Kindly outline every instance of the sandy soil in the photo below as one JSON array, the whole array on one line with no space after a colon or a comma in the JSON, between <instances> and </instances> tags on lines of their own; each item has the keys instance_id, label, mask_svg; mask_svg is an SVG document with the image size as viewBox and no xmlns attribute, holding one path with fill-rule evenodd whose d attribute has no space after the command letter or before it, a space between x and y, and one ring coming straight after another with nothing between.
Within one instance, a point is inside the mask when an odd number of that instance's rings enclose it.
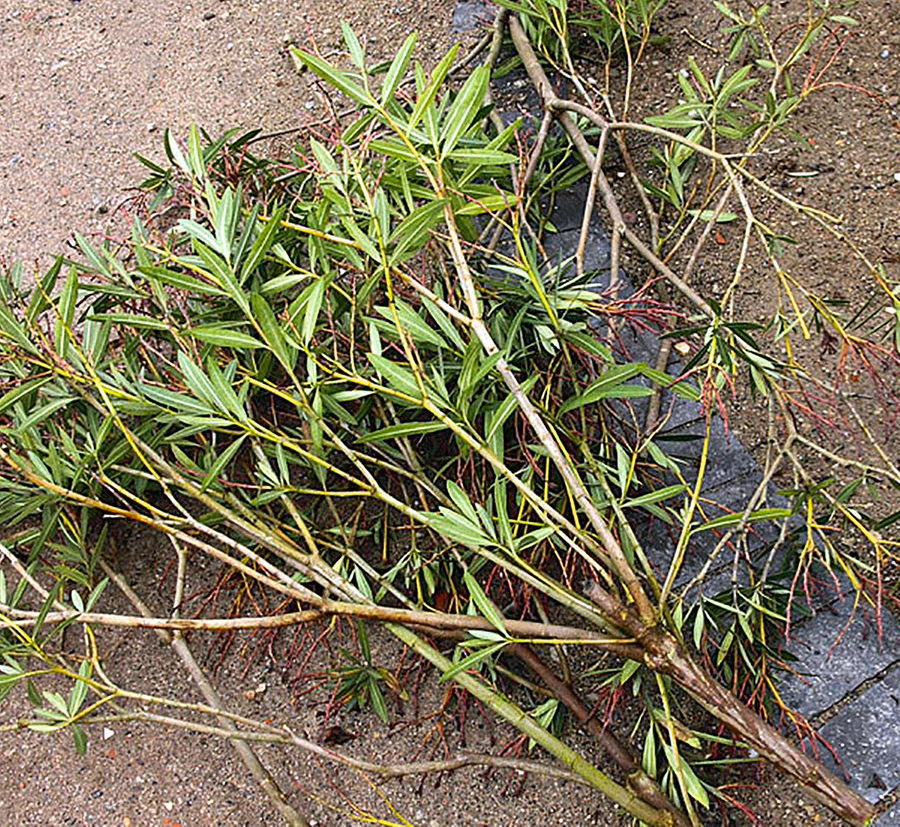
<instances>
[{"instance_id":1,"label":"sandy soil","mask_svg":"<svg viewBox=\"0 0 900 827\"><path fill-rule=\"evenodd\" d=\"M274 132L292 127L316 105L312 90L294 74L284 46L313 36L325 52L337 42L340 18L349 19L376 57L387 56L413 26L420 32L420 53L428 60L446 48L452 1L374 0L321 2L317 0L204 0L194 5L165 0L4 0L0 22L0 264L18 259L43 266L65 246L74 228L85 234L104 232L142 173L133 151L159 159L163 129L181 134L194 121L214 133L232 125ZM217 739L142 725L116 724L107 738L94 732L86 759L75 756L69 736L0 733L0 788L4 789L4 818L15 824L183 825L280 823L269 802L254 786L230 746ZM819 177L784 180L797 193L799 185L822 206L848 215L854 238L896 278L900 239L897 220L900 164L897 127L900 8L889 0L871 0L854 9L863 33L848 41L832 74L870 89L878 99L837 87L819 96L794 126L815 144L785 146L786 171L820 165ZM355 823L350 801L392 824L451 825L625 824L624 820L597 795L567 783L471 770L435 779L385 782L384 798L355 775L292 752L265 748L258 753L298 809L320 826ZM314 740L322 734L323 702L313 695L294 706L287 684L291 666L261 653L252 659L228 657L214 679L231 711L285 722ZM723 43L712 11L685 0L673 0L658 24L671 37L668 52L650 57L658 69L639 92L645 108L664 106L675 94L673 70L687 54L701 54ZM177 659L151 635L106 634L103 644L116 652L113 677L144 691L184 697L189 681ZM346 714L338 722L354 737L340 749L387 763L411 756L429 733L430 721L405 728L380 726L371 715ZM832 822L791 787L780 782L763 794L751 794L755 810L767 826ZM166 565L149 542L127 548L118 565L151 595ZM484 725L473 710L464 737L447 723L451 745L485 749L510 737L504 728ZM824 283L852 298L858 285L848 282L838 259L810 259ZM212 642L195 635L191 645L210 667L218 659ZM21 698L0 710L2 724L26 710ZM419 700L422 713L436 706L440 697L433 691Z\"/></svg>"},{"instance_id":2,"label":"sandy soil","mask_svg":"<svg viewBox=\"0 0 900 827\"><path fill-rule=\"evenodd\" d=\"M133 159L133 152L159 159L165 127L182 136L193 122L216 134L229 127L261 127L268 132L293 127L316 103L309 87L296 76L285 48L288 43L307 43L312 36L326 54L338 42L342 18L366 36L366 46L375 58L387 57L414 26L420 34L419 51L425 57L440 53L448 46L453 0L383 0L320 2L301 0L262 0L255 2L208 0L193 4L168 0L4 0L0 13L0 253L7 262L17 259L46 263L78 227L82 234L103 231L126 189L141 180L143 168Z\"/></svg>"}]
</instances>

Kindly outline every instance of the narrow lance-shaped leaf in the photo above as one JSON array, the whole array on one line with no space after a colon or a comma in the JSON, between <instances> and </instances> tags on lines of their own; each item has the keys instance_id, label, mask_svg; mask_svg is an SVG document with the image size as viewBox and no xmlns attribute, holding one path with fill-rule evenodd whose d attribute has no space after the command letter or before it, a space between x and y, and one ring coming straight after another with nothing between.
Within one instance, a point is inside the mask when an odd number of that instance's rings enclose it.
<instances>
[{"instance_id":1,"label":"narrow lance-shaped leaf","mask_svg":"<svg viewBox=\"0 0 900 827\"><path fill-rule=\"evenodd\" d=\"M341 24L342 35L347 47L352 61L359 69L365 71L365 53L354 31L346 21L342 19Z\"/></svg>"},{"instance_id":2,"label":"narrow lance-shaped leaf","mask_svg":"<svg viewBox=\"0 0 900 827\"><path fill-rule=\"evenodd\" d=\"M189 129L188 138L188 161L192 173L197 179L202 181L206 176L206 165L201 147L199 130L195 124L192 124Z\"/></svg>"},{"instance_id":3,"label":"narrow lance-shaped leaf","mask_svg":"<svg viewBox=\"0 0 900 827\"><path fill-rule=\"evenodd\" d=\"M380 377L386 380L390 386L407 395L417 399L421 397L421 390L412 373L398 364L373 353L368 353L367 357Z\"/></svg>"},{"instance_id":4,"label":"narrow lance-shaped leaf","mask_svg":"<svg viewBox=\"0 0 900 827\"><path fill-rule=\"evenodd\" d=\"M446 348L447 344L437 331L430 327L424 319L410 306L401 300L397 299L394 304L394 309L399 325L407 332L414 342L430 345L441 348ZM389 322L394 322L394 315L389 307L375 307L376 312Z\"/></svg>"},{"instance_id":5,"label":"narrow lance-shaped leaf","mask_svg":"<svg viewBox=\"0 0 900 827\"><path fill-rule=\"evenodd\" d=\"M178 142L170 130L166 128L164 136L164 145L167 155L172 163L173 163L189 176L193 177L193 172Z\"/></svg>"},{"instance_id":6,"label":"narrow lance-shaped leaf","mask_svg":"<svg viewBox=\"0 0 900 827\"><path fill-rule=\"evenodd\" d=\"M784 508L765 508L751 512L745 516L742 512L724 515L706 522L694 528L693 533L747 523L771 520L789 517L792 513L790 509Z\"/></svg>"},{"instance_id":7,"label":"narrow lance-shaped leaf","mask_svg":"<svg viewBox=\"0 0 900 827\"><path fill-rule=\"evenodd\" d=\"M447 428L443 423L435 421L401 423L366 433L356 441L361 443L384 441L435 432Z\"/></svg>"},{"instance_id":8,"label":"narrow lance-shaped leaf","mask_svg":"<svg viewBox=\"0 0 900 827\"><path fill-rule=\"evenodd\" d=\"M480 66L468 77L453 103L442 125L442 134L441 157L446 158L453 150L461 138L470 127L477 114L482 107L485 93L489 78L489 66Z\"/></svg>"},{"instance_id":9,"label":"narrow lance-shaped leaf","mask_svg":"<svg viewBox=\"0 0 900 827\"><path fill-rule=\"evenodd\" d=\"M390 262L392 266L402 262L419 251L429 238L431 229L437 225L442 219L445 199L435 199L417 208L403 219L395 228L391 234L389 244L394 245L390 255Z\"/></svg>"},{"instance_id":10,"label":"narrow lance-shaped leaf","mask_svg":"<svg viewBox=\"0 0 900 827\"><path fill-rule=\"evenodd\" d=\"M212 484L219 480L223 471L229 464L242 446L247 435L243 434L223 451L219 454L208 470L200 489L201 493L205 492Z\"/></svg>"},{"instance_id":11,"label":"narrow lance-shaped leaf","mask_svg":"<svg viewBox=\"0 0 900 827\"><path fill-rule=\"evenodd\" d=\"M426 111L432 104L440 88L444 82L455 57L459 44L455 44L439 62L432 72L426 88L421 91L407 124L407 136L414 129Z\"/></svg>"},{"instance_id":12,"label":"narrow lance-shaped leaf","mask_svg":"<svg viewBox=\"0 0 900 827\"><path fill-rule=\"evenodd\" d=\"M469 593L473 603L481 615L497 629L500 634L507 636L502 617L487 596L477 581L468 570L465 570L463 576L464 583Z\"/></svg>"},{"instance_id":13,"label":"narrow lance-shaped leaf","mask_svg":"<svg viewBox=\"0 0 900 827\"><path fill-rule=\"evenodd\" d=\"M439 683L443 683L452 679L459 674L469 669L473 668L506 646L507 642L505 640L490 644L478 649L473 653L466 657L456 662L442 674L439 679Z\"/></svg>"},{"instance_id":14,"label":"narrow lance-shaped leaf","mask_svg":"<svg viewBox=\"0 0 900 827\"><path fill-rule=\"evenodd\" d=\"M350 79L349 74L336 69L328 63L314 55L301 50L296 47L291 47L291 53L296 61L305 66L320 78L333 86L357 104L367 108L376 102L366 90Z\"/></svg>"},{"instance_id":15,"label":"narrow lance-shaped leaf","mask_svg":"<svg viewBox=\"0 0 900 827\"><path fill-rule=\"evenodd\" d=\"M78 281L77 272L73 266L69 270L56 304L57 317L54 326L54 346L57 352L64 356L69 350L69 340L72 330L78 293Z\"/></svg>"},{"instance_id":16,"label":"narrow lance-shaped leaf","mask_svg":"<svg viewBox=\"0 0 900 827\"><path fill-rule=\"evenodd\" d=\"M25 322L29 325L33 324L39 315L49 307L51 292L59 276L63 261L63 256L57 256L54 262L34 288L25 316Z\"/></svg>"},{"instance_id":17,"label":"narrow lance-shaped leaf","mask_svg":"<svg viewBox=\"0 0 900 827\"><path fill-rule=\"evenodd\" d=\"M265 347L264 343L254 337L240 331L220 325L203 325L187 329L186 333L206 343L236 349L252 349Z\"/></svg>"},{"instance_id":18,"label":"narrow lance-shaped leaf","mask_svg":"<svg viewBox=\"0 0 900 827\"><path fill-rule=\"evenodd\" d=\"M269 303L259 293L252 293L251 298L251 305L257 328L268 346L284 368L290 373L293 369L297 353L296 351L291 352L289 344Z\"/></svg>"},{"instance_id":19,"label":"narrow lance-shaped leaf","mask_svg":"<svg viewBox=\"0 0 900 827\"><path fill-rule=\"evenodd\" d=\"M285 211L285 207L278 207L265 222L262 230L257 237L242 264L238 283L243 284L249 276L260 264L275 242L278 231Z\"/></svg>"},{"instance_id":20,"label":"narrow lance-shaped leaf","mask_svg":"<svg viewBox=\"0 0 900 827\"><path fill-rule=\"evenodd\" d=\"M394 95L407 69L417 38L416 33L412 32L407 37L397 53L383 81L380 94L381 104L386 106Z\"/></svg>"}]
</instances>

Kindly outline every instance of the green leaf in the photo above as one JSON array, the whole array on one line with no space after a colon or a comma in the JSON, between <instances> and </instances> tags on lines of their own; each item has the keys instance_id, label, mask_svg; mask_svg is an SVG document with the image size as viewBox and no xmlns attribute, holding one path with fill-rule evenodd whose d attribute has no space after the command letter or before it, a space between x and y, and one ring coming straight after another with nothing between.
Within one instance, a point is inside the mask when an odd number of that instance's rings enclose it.
<instances>
[{"instance_id":1,"label":"green leaf","mask_svg":"<svg viewBox=\"0 0 900 827\"><path fill-rule=\"evenodd\" d=\"M402 423L390 426L367 433L356 441L363 443L383 441L434 432L447 428L443 423L435 421L418 422Z\"/></svg>"},{"instance_id":2,"label":"green leaf","mask_svg":"<svg viewBox=\"0 0 900 827\"><path fill-rule=\"evenodd\" d=\"M697 607L693 627L693 639L695 647L699 652L700 650L705 628L705 622L706 618L702 602Z\"/></svg>"},{"instance_id":3,"label":"green leaf","mask_svg":"<svg viewBox=\"0 0 900 827\"><path fill-rule=\"evenodd\" d=\"M240 272L239 281L242 285L263 260L266 254L274 244L285 211L285 207L278 207L266 221L249 252L244 260Z\"/></svg>"},{"instance_id":4,"label":"green leaf","mask_svg":"<svg viewBox=\"0 0 900 827\"><path fill-rule=\"evenodd\" d=\"M622 384L628 379L641 373L646 366L642 363L630 363L610 368L597 380L590 385L580 396L567 400L559 409L560 415L577 408L593 403L602 399L617 398L632 398L652 395L652 390L648 387Z\"/></svg>"},{"instance_id":5,"label":"green leaf","mask_svg":"<svg viewBox=\"0 0 900 827\"><path fill-rule=\"evenodd\" d=\"M447 317L442 309L434 302L426 298L423 302L423 306L440 329L446 339L460 352L465 350L465 345L459 333L451 320Z\"/></svg>"},{"instance_id":6,"label":"green leaf","mask_svg":"<svg viewBox=\"0 0 900 827\"><path fill-rule=\"evenodd\" d=\"M209 268L214 279L225 292L249 318L251 312L246 293L239 287L229 264L212 250L195 239L192 244L202 260Z\"/></svg>"},{"instance_id":7,"label":"green leaf","mask_svg":"<svg viewBox=\"0 0 900 827\"><path fill-rule=\"evenodd\" d=\"M206 363L208 377L215 390L217 401L222 409L234 415L237 420L243 422L247 421L247 413L241 400L234 390L233 383L237 367L237 361L233 360L224 370L220 369L215 360L211 358Z\"/></svg>"},{"instance_id":8,"label":"green leaf","mask_svg":"<svg viewBox=\"0 0 900 827\"><path fill-rule=\"evenodd\" d=\"M71 733L76 751L78 755L83 756L86 754L87 748L87 737L83 728L77 724L72 724L69 728Z\"/></svg>"},{"instance_id":9,"label":"green leaf","mask_svg":"<svg viewBox=\"0 0 900 827\"><path fill-rule=\"evenodd\" d=\"M238 439L233 442L220 454L209 468L200 489L200 493L205 492L211 484L219 480L223 470L225 469L242 446L247 434L242 434Z\"/></svg>"},{"instance_id":10,"label":"green leaf","mask_svg":"<svg viewBox=\"0 0 900 827\"><path fill-rule=\"evenodd\" d=\"M459 485L451 480L447 484L447 491L451 499L464 517L475 525L479 525L479 519L477 513L468 496Z\"/></svg>"},{"instance_id":11,"label":"green leaf","mask_svg":"<svg viewBox=\"0 0 900 827\"><path fill-rule=\"evenodd\" d=\"M58 298L56 308L58 314L54 324L54 346L57 352L65 357L68 347L68 341L71 335L78 295L78 280L76 268L71 267L68 272L62 289Z\"/></svg>"},{"instance_id":12,"label":"green leaf","mask_svg":"<svg viewBox=\"0 0 900 827\"><path fill-rule=\"evenodd\" d=\"M11 389L0 398L0 414L44 385L51 381L51 377L39 377L23 383Z\"/></svg>"},{"instance_id":13,"label":"green leaf","mask_svg":"<svg viewBox=\"0 0 900 827\"><path fill-rule=\"evenodd\" d=\"M371 237L362 231L356 223L349 217L345 217L341 219L343 225L347 232L356 243L360 249L368 255L372 259L376 261L381 261L381 255L377 247Z\"/></svg>"},{"instance_id":14,"label":"green leaf","mask_svg":"<svg viewBox=\"0 0 900 827\"><path fill-rule=\"evenodd\" d=\"M686 487L684 484L675 484L650 492L646 494L622 503L622 508L635 507L639 507L660 502L670 498L676 496L684 491Z\"/></svg>"},{"instance_id":15,"label":"green leaf","mask_svg":"<svg viewBox=\"0 0 900 827\"><path fill-rule=\"evenodd\" d=\"M651 725L648 729L645 739L643 748L641 765L650 778L656 778L657 772L656 747L655 736L655 727Z\"/></svg>"},{"instance_id":16,"label":"green leaf","mask_svg":"<svg viewBox=\"0 0 900 827\"><path fill-rule=\"evenodd\" d=\"M25 314L25 323L29 326L33 324L40 314L50 306L50 296L58 278L63 262L63 256L57 256L54 262L43 276L33 290L29 304Z\"/></svg>"},{"instance_id":17,"label":"green leaf","mask_svg":"<svg viewBox=\"0 0 900 827\"><path fill-rule=\"evenodd\" d=\"M321 277L305 288L298 303L298 309L302 307L304 312L300 332L301 343L305 346L309 346L317 327L320 312L324 301L326 285L326 279Z\"/></svg>"},{"instance_id":18,"label":"green leaf","mask_svg":"<svg viewBox=\"0 0 900 827\"><path fill-rule=\"evenodd\" d=\"M195 240L200 242L205 246L217 252L221 255L225 256L225 250L220 242L212 232L195 221L188 219L180 219L177 224L177 229L185 233Z\"/></svg>"},{"instance_id":19,"label":"green leaf","mask_svg":"<svg viewBox=\"0 0 900 827\"><path fill-rule=\"evenodd\" d=\"M199 131L195 123L189 127L187 144L188 150L188 161L193 176L202 181L206 176L206 165L201 146L201 139Z\"/></svg>"},{"instance_id":20,"label":"green leaf","mask_svg":"<svg viewBox=\"0 0 900 827\"><path fill-rule=\"evenodd\" d=\"M55 399L39 407L32 410L26 418L17 424L15 429L17 433L21 434L27 431L31 428L47 419L56 411L68 405L77 400L77 397L64 397Z\"/></svg>"},{"instance_id":21,"label":"green leaf","mask_svg":"<svg viewBox=\"0 0 900 827\"><path fill-rule=\"evenodd\" d=\"M387 243L395 245L389 258L392 266L405 260L419 251L429 239L431 229L439 223L443 217L443 212L446 199L436 199L419 207L407 216L396 226Z\"/></svg>"},{"instance_id":22,"label":"green leaf","mask_svg":"<svg viewBox=\"0 0 900 827\"><path fill-rule=\"evenodd\" d=\"M210 344L237 349L258 348L265 347L264 343L253 337L240 331L218 325L201 325L184 331L189 335Z\"/></svg>"},{"instance_id":23,"label":"green leaf","mask_svg":"<svg viewBox=\"0 0 900 827\"><path fill-rule=\"evenodd\" d=\"M490 425L485 436L486 441L490 442L491 438L498 429L502 427L511 414L518 408L518 403L515 396L510 393L498 407L493 412ZM527 395L535 384L538 378L536 375L532 375L520 384L523 394Z\"/></svg>"},{"instance_id":24,"label":"green leaf","mask_svg":"<svg viewBox=\"0 0 900 827\"><path fill-rule=\"evenodd\" d=\"M743 512L724 515L693 528L692 533L748 523L778 519L788 517L793 513L787 508L767 508L754 511L744 517Z\"/></svg>"},{"instance_id":25,"label":"green leaf","mask_svg":"<svg viewBox=\"0 0 900 827\"><path fill-rule=\"evenodd\" d=\"M80 680L76 680L69 693L67 706L70 717L74 717L81 708L87 696L88 688L87 680L91 677L91 661L85 660L80 664L78 672Z\"/></svg>"},{"instance_id":26,"label":"green leaf","mask_svg":"<svg viewBox=\"0 0 900 827\"><path fill-rule=\"evenodd\" d=\"M171 161L189 176L193 177L193 172L185 157L183 152L179 144L169 129L167 128L164 134L164 144L167 155Z\"/></svg>"},{"instance_id":27,"label":"green leaf","mask_svg":"<svg viewBox=\"0 0 900 827\"><path fill-rule=\"evenodd\" d=\"M45 701L56 710L58 710L65 718L69 717L68 707L65 701L58 692L48 690L44 690L42 694Z\"/></svg>"},{"instance_id":28,"label":"green leaf","mask_svg":"<svg viewBox=\"0 0 900 827\"><path fill-rule=\"evenodd\" d=\"M187 395L156 386L137 382L134 389L162 408L183 414L195 414L203 416L212 413L211 407Z\"/></svg>"},{"instance_id":29,"label":"green leaf","mask_svg":"<svg viewBox=\"0 0 900 827\"><path fill-rule=\"evenodd\" d=\"M375 101L367 91L351 80L349 74L338 70L325 61L310 53L303 51L296 47L291 47L291 53L296 61L305 66L320 78L328 83L356 103L363 107L368 107L374 105Z\"/></svg>"},{"instance_id":30,"label":"green leaf","mask_svg":"<svg viewBox=\"0 0 900 827\"><path fill-rule=\"evenodd\" d=\"M272 352L284 368L291 374L293 369L296 350L293 355L288 351L287 341L271 307L265 299L257 293L253 293L250 298L251 302L252 314L259 332Z\"/></svg>"},{"instance_id":31,"label":"green leaf","mask_svg":"<svg viewBox=\"0 0 900 827\"><path fill-rule=\"evenodd\" d=\"M215 389L210 381L201 368L194 363L186 353L180 351L177 355L177 361L185 383L189 390L198 398L211 405L218 407L217 396Z\"/></svg>"},{"instance_id":32,"label":"green leaf","mask_svg":"<svg viewBox=\"0 0 900 827\"><path fill-rule=\"evenodd\" d=\"M312 274L305 272L287 273L273 278L267 281L260 286L260 294L265 295L272 293L279 293L302 282L307 281L311 278Z\"/></svg>"},{"instance_id":33,"label":"green leaf","mask_svg":"<svg viewBox=\"0 0 900 827\"><path fill-rule=\"evenodd\" d=\"M498 194L493 195L481 196L474 200L470 201L462 206L454 209L454 214L461 216L471 216L478 215L488 212L498 212L516 204L516 199L514 195Z\"/></svg>"},{"instance_id":34,"label":"green leaf","mask_svg":"<svg viewBox=\"0 0 900 827\"><path fill-rule=\"evenodd\" d=\"M339 176L340 170L333 156L323 144L314 138L310 138L310 147L316 160L319 165L329 178Z\"/></svg>"},{"instance_id":35,"label":"green leaf","mask_svg":"<svg viewBox=\"0 0 900 827\"><path fill-rule=\"evenodd\" d=\"M721 211L717 214L712 210L701 210L691 209L687 211L690 215L698 217L701 222L708 222L714 219L718 223L725 223L735 221L738 217L736 213L725 211Z\"/></svg>"},{"instance_id":36,"label":"green leaf","mask_svg":"<svg viewBox=\"0 0 900 827\"><path fill-rule=\"evenodd\" d=\"M503 619L486 595L477 581L467 569L463 574L463 580L473 603L479 613L494 626L501 635L508 636L503 623Z\"/></svg>"},{"instance_id":37,"label":"green leaf","mask_svg":"<svg viewBox=\"0 0 900 827\"><path fill-rule=\"evenodd\" d=\"M407 126L407 136L412 132L427 110L432 104L440 88L443 84L456 56L460 44L455 44L441 60L431 73L427 87L420 92L415 106L410 116Z\"/></svg>"},{"instance_id":38,"label":"green leaf","mask_svg":"<svg viewBox=\"0 0 900 827\"><path fill-rule=\"evenodd\" d=\"M356 66L361 70L365 71L365 55L362 47L352 28L344 19L340 23L343 38L348 48L351 59Z\"/></svg>"},{"instance_id":39,"label":"green leaf","mask_svg":"<svg viewBox=\"0 0 900 827\"><path fill-rule=\"evenodd\" d=\"M73 606L76 611L83 613L84 611L84 603L80 595L77 590L73 589L71 592L70 599Z\"/></svg>"},{"instance_id":40,"label":"green leaf","mask_svg":"<svg viewBox=\"0 0 900 827\"><path fill-rule=\"evenodd\" d=\"M688 762L682 759L678 762L678 766L682 775L688 794L705 808L709 808L709 799L705 788L702 783L693 770ZM674 767L674 756L670 744L663 742L663 746L670 764Z\"/></svg>"},{"instance_id":41,"label":"green leaf","mask_svg":"<svg viewBox=\"0 0 900 827\"><path fill-rule=\"evenodd\" d=\"M450 153L448 157L452 160L477 166L517 164L519 160L517 155L511 153L495 150L491 150L483 148L476 149L457 149Z\"/></svg>"},{"instance_id":42,"label":"green leaf","mask_svg":"<svg viewBox=\"0 0 900 827\"><path fill-rule=\"evenodd\" d=\"M469 669L473 668L506 646L507 642L504 640L479 649L477 651L455 663L440 676L439 683L443 683L453 679L457 675Z\"/></svg>"},{"instance_id":43,"label":"green leaf","mask_svg":"<svg viewBox=\"0 0 900 827\"><path fill-rule=\"evenodd\" d=\"M467 546L475 548L487 545L494 544L493 540L485 534L480 526L472 523L455 511L441 507L438 513L432 513L428 515L428 525L439 534L449 539Z\"/></svg>"},{"instance_id":44,"label":"green leaf","mask_svg":"<svg viewBox=\"0 0 900 827\"><path fill-rule=\"evenodd\" d=\"M520 554L526 550L542 542L557 533L557 529L550 527L543 527L522 535L515 540L515 551Z\"/></svg>"},{"instance_id":45,"label":"green leaf","mask_svg":"<svg viewBox=\"0 0 900 827\"><path fill-rule=\"evenodd\" d=\"M402 44L390 66L382 84L380 97L382 106L387 105L394 95L408 67L416 43L417 37L416 32L411 32Z\"/></svg>"},{"instance_id":46,"label":"green leaf","mask_svg":"<svg viewBox=\"0 0 900 827\"><path fill-rule=\"evenodd\" d=\"M643 366L640 371L641 374L655 383L683 398L694 401L699 401L700 397L700 391L695 385L677 377L673 377L663 371L647 366Z\"/></svg>"},{"instance_id":47,"label":"green leaf","mask_svg":"<svg viewBox=\"0 0 900 827\"><path fill-rule=\"evenodd\" d=\"M389 157L395 158L414 164L419 164L419 158L414 150L413 150L405 143L397 139L387 138L377 138L370 141L368 145L369 149L380 153Z\"/></svg>"},{"instance_id":48,"label":"green leaf","mask_svg":"<svg viewBox=\"0 0 900 827\"><path fill-rule=\"evenodd\" d=\"M221 289L193 276L158 266L148 265L142 265L137 270L147 276L151 281L157 280L176 288L194 294L221 296L225 294Z\"/></svg>"},{"instance_id":49,"label":"green leaf","mask_svg":"<svg viewBox=\"0 0 900 827\"><path fill-rule=\"evenodd\" d=\"M484 64L473 70L462 86L449 110L442 124L441 145L441 158L446 158L454 149L459 141L472 125L473 121L482 107L489 79L490 68Z\"/></svg>"},{"instance_id":50,"label":"green leaf","mask_svg":"<svg viewBox=\"0 0 900 827\"><path fill-rule=\"evenodd\" d=\"M402 329L406 331L414 342L430 345L440 348L448 348L447 344L437 331L432 328L407 304L400 299L396 299L394 305L398 322ZM393 322L394 318L390 307L379 307L375 308L376 312L389 322ZM394 332L393 323L388 329Z\"/></svg>"},{"instance_id":51,"label":"green leaf","mask_svg":"<svg viewBox=\"0 0 900 827\"><path fill-rule=\"evenodd\" d=\"M370 352L367 357L380 377L387 381L387 383L395 389L415 399L420 399L422 395L419 385L411 372L386 358Z\"/></svg>"},{"instance_id":52,"label":"green leaf","mask_svg":"<svg viewBox=\"0 0 900 827\"><path fill-rule=\"evenodd\" d=\"M133 327L139 329L144 329L164 331L168 331L169 327L165 322L157 318L141 314L121 313L103 313L99 314L93 314L87 319L97 321L108 321L113 324Z\"/></svg>"}]
</instances>

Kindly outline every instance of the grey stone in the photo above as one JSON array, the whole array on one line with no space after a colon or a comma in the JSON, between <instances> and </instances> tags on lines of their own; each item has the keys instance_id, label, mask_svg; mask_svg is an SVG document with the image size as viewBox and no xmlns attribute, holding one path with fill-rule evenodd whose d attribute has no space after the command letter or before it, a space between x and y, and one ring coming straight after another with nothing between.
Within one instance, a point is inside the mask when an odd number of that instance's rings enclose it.
<instances>
[{"instance_id":1,"label":"grey stone","mask_svg":"<svg viewBox=\"0 0 900 827\"><path fill-rule=\"evenodd\" d=\"M900 827L900 800L889 809L876 818L871 827Z\"/></svg>"},{"instance_id":2,"label":"grey stone","mask_svg":"<svg viewBox=\"0 0 900 827\"><path fill-rule=\"evenodd\" d=\"M450 29L454 33L469 31L485 24L490 24L493 19L493 10L485 0L458 0L453 12Z\"/></svg>"},{"instance_id":3,"label":"grey stone","mask_svg":"<svg viewBox=\"0 0 900 827\"><path fill-rule=\"evenodd\" d=\"M844 708L821 728L820 734L836 751L841 758L842 768L835 767L830 755L826 755L823 763L831 766L840 776L842 769L848 775L850 786L869 801L876 802L889 790L900 784L900 733L897 725L900 718L900 665L886 675L884 679L873 686Z\"/></svg>"},{"instance_id":4,"label":"grey stone","mask_svg":"<svg viewBox=\"0 0 900 827\"><path fill-rule=\"evenodd\" d=\"M834 641L848 621L852 608L852 597L822 609L793 632L786 646L800 661L794 667L804 675L786 679L780 690L786 703L808 718L815 715L834 704L866 680L896 661L900 648L900 625L889 611L882 612L883 640L879 641L874 622L871 616L859 609L839 641ZM877 730L883 732L885 724L893 723L896 731L900 718L900 707L895 707L893 717L882 721Z\"/></svg>"},{"instance_id":5,"label":"grey stone","mask_svg":"<svg viewBox=\"0 0 900 827\"><path fill-rule=\"evenodd\" d=\"M888 810L876 818L871 827L900 827L900 801L898 801Z\"/></svg>"}]
</instances>

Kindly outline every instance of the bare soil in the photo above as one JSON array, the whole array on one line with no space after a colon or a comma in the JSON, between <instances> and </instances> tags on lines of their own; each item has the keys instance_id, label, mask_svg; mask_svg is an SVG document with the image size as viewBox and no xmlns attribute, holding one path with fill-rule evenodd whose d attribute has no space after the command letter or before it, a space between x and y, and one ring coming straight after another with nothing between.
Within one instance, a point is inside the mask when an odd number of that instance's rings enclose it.
<instances>
[{"instance_id":1,"label":"bare soil","mask_svg":"<svg viewBox=\"0 0 900 827\"><path fill-rule=\"evenodd\" d=\"M412 28L420 33L419 54L428 61L446 49L453 0L330 0L206 0L190 5L172 0L6 0L0 16L0 265L19 259L42 268L59 252L71 252L71 232L103 234L128 216L130 192L143 173L132 152L160 160L163 129L182 135L193 122L215 133L232 126L276 132L294 127L319 105L311 87L295 74L284 46L313 37L325 53L338 47L340 19L349 20L375 57L387 57ZM279 819L228 743L214 737L134 723L92 733L87 757L76 757L69 736L41 736L28 732L0 732L0 777L6 823L132 825L277 824ZM897 109L900 104L900 7L890 0L870 0L851 10L862 24L837 55L828 77L872 93L836 85L815 96L793 124L802 141L785 140L781 154L759 164L768 181L846 218L846 231L895 281L900 275L900 140ZM297 809L318 825L344 825L373 816L390 823L424 826L628 824L597 794L569 782L479 769L382 782L377 788L354 772L319 762L297 750L263 747L257 752ZM190 645L213 676L229 710L282 723L315 741L336 725L350 737L340 750L383 763L442 755L444 748L494 752L513 735L469 708L465 719L426 717L440 705L442 689L425 682L420 696L392 709L392 724L384 726L370 713L343 712L326 718L327 692L297 693L328 664L325 650L303 667L283 659L289 640L271 649L256 639L238 639L224 652L221 640L194 634ZM664 109L678 97L674 74L689 54L711 61L726 42L720 19L710 4L671 0L656 24L669 43L646 57L650 68L636 89L635 117ZM199 700L178 660L150 633L106 632L100 638L112 676L134 690ZM757 788L734 790L767 826L836 823L788 783L750 775ZM138 590L163 602L167 559L152 538L136 537L116 563ZM790 265L812 275L826 292L856 301L867 288L847 272L840 258L811 250ZM751 442L762 438L750 409L734 425ZM28 708L20 696L0 709L0 723L12 722ZM786 21L806 7L800 0L783 0L774 11ZM757 268L760 302L772 296L764 268ZM378 638L378 657L390 663L393 644ZM713 261L702 273L709 286L717 279ZM748 823L743 817L716 818L713 823ZM790 171L818 171L813 177L790 177ZM109 610L126 608L110 592Z\"/></svg>"}]
</instances>

